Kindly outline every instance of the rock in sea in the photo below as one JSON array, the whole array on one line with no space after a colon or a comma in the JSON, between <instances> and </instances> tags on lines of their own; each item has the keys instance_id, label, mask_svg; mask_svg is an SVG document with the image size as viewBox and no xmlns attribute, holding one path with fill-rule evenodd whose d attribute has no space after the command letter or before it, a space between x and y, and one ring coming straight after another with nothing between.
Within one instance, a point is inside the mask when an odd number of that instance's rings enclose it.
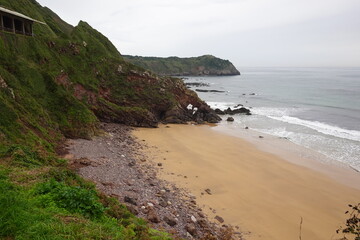
<instances>
[{"instance_id":1,"label":"rock in sea","mask_svg":"<svg viewBox=\"0 0 360 240\"><path fill-rule=\"evenodd\" d=\"M227 120L229 122L233 122L234 120L234 118L232 117L228 117Z\"/></svg>"}]
</instances>

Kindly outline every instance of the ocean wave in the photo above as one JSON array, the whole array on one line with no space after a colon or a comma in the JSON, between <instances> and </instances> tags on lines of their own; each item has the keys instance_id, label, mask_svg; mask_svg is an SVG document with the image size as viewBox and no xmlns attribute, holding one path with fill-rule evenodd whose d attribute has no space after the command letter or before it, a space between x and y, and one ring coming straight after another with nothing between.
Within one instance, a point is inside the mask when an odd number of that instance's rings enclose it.
<instances>
[{"instance_id":1,"label":"ocean wave","mask_svg":"<svg viewBox=\"0 0 360 240\"><path fill-rule=\"evenodd\" d=\"M254 129L254 130L267 134L283 138L287 138L292 142L306 148L314 150L319 153L329 158L349 165L355 169L360 171L360 163L358 160L358 156L360 152L360 145L356 143L350 142L346 139L342 138L330 138L326 136L316 135L305 133L295 132L287 130L285 127L278 127L280 128L262 129ZM326 159L321 159L321 161L326 161Z\"/></svg>"},{"instance_id":2,"label":"ocean wave","mask_svg":"<svg viewBox=\"0 0 360 240\"><path fill-rule=\"evenodd\" d=\"M307 109L295 108L269 108L264 107L260 108L254 108L252 111L253 114L261 115L279 121L297 125L303 126L311 129L323 134L345 139L356 141L360 141L360 131L354 130L345 129L337 126L330 125L326 123L315 121L304 120L299 118L290 116L291 115L305 110Z\"/></svg>"},{"instance_id":3,"label":"ocean wave","mask_svg":"<svg viewBox=\"0 0 360 240\"><path fill-rule=\"evenodd\" d=\"M214 109L219 108L217 109L223 110L227 109L229 107L233 108L233 107L238 104L231 102L207 102L207 103L210 107Z\"/></svg>"},{"instance_id":4,"label":"ocean wave","mask_svg":"<svg viewBox=\"0 0 360 240\"><path fill-rule=\"evenodd\" d=\"M290 115L304 110L305 109L295 108L296 107L290 108L283 108L279 107L277 108L261 107L257 107L259 108L254 108L252 109L252 113L255 114L270 117L268 116L275 117L288 116Z\"/></svg>"},{"instance_id":5,"label":"ocean wave","mask_svg":"<svg viewBox=\"0 0 360 240\"><path fill-rule=\"evenodd\" d=\"M288 123L293 124L304 126L311 129L324 134L355 141L360 141L360 131L344 129L339 127L316 121L311 121L300 119L295 117L287 116L275 117L277 116L267 116L270 118L280 121Z\"/></svg>"}]
</instances>

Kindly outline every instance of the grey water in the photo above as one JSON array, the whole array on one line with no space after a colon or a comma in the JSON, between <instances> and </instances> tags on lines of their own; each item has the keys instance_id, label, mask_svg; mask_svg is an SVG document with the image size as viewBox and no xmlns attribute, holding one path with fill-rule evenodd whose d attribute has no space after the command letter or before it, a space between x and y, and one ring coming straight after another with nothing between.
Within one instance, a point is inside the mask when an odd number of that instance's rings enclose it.
<instances>
[{"instance_id":1,"label":"grey water","mask_svg":"<svg viewBox=\"0 0 360 240\"><path fill-rule=\"evenodd\" d=\"M216 90L224 92L198 92L199 97L206 101L211 107L223 109L241 104L251 109L253 115L249 116L237 115L234 123L240 128L247 126L257 131L279 137L286 138L297 144L320 153L333 160L343 163L355 169L360 170L360 68L240 68L241 76L213 77L188 77L183 81L188 82L204 83L208 86L191 86L191 89Z\"/></svg>"}]
</instances>

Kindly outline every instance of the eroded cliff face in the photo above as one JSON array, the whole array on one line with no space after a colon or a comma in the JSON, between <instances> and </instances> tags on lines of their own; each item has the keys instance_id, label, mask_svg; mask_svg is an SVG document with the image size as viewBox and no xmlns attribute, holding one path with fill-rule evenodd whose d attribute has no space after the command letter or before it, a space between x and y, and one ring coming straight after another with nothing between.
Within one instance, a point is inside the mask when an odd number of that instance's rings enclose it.
<instances>
[{"instance_id":1,"label":"eroded cliff face","mask_svg":"<svg viewBox=\"0 0 360 240\"><path fill-rule=\"evenodd\" d=\"M155 127L160 123L185 123L189 121L200 123L206 122L213 123L219 122L221 119L206 103L199 98L195 92L188 89L181 79L166 77L160 77L143 70L132 70L126 74L121 70L127 67L120 65L112 70L117 74L123 76L125 85L132 85L133 93L132 91L133 99L130 99L117 97L117 87L101 86L95 90L87 90L82 84L76 83L72 83L67 73L62 73L55 78L56 83L70 91L77 100L86 102L94 113L101 121L127 124L131 126L150 127Z\"/></svg>"},{"instance_id":2,"label":"eroded cliff face","mask_svg":"<svg viewBox=\"0 0 360 240\"><path fill-rule=\"evenodd\" d=\"M161 122L183 123L187 121L208 122L215 122L221 120L195 93L187 89L182 80L169 77L161 77L142 68L125 61L117 50L108 39L85 22L80 21L76 27L72 27L64 22L55 14L49 10L27 0L11 1L0 0L7 7L16 10L22 6L31 6L23 13L47 23L47 25L34 25L35 37L26 37L9 33L0 32L0 74L1 78L0 97L1 102L0 106L1 114L11 116L11 121L0 121L0 130L5 138L12 139L22 138L30 133L41 138L48 135L52 132L69 137L83 137L88 138L95 134L99 121L121 123L133 126L150 127L155 127ZM191 104L194 109L188 109ZM9 122L15 123L10 126Z\"/></svg>"},{"instance_id":3,"label":"eroded cliff face","mask_svg":"<svg viewBox=\"0 0 360 240\"><path fill-rule=\"evenodd\" d=\"M188 58L169 57L169 58L150 57L132 56L124 56L125 60L161 75L174 76L223 76L240 75L240 73L230 61L221 59L210 55L204 55L204 56Z\"/></svg>"}]
</instances>

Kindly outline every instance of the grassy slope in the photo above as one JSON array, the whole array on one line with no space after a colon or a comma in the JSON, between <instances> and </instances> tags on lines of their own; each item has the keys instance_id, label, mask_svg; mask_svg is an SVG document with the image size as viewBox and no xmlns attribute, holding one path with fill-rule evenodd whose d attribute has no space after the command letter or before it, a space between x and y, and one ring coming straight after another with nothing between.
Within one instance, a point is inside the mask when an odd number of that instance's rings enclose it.
<instances>
[{"instance_id":1,"label":"grassy slope","mask_svg":"<svg viewBox=\"0 0 360 240\"><path fill-rule=\"evenodd\" d=\"M35 37L29 37L0 32L0 213L0 238L13 239L168 239L167 235L149 228L144 221L135 217L116 201L96 192L93 185L84 181L68 169L66 161L57 157L56 150L65 137L89 137L97 132L98 115L112 116L116 119L130 112L139 117L150 115L153 107L141 100L141 92L134 91L134 86L141 82L130 83L126 80L130 72L141 72L142 70L124 61L114 46L102 35L84 22L80 22L75 28L64 22L50 10L42 7L33 0L0 0L0 5L18 11L38 20L46 22L47 25L34 24ZM154 94L158 85L147 86L146 95L153 102L166 100L170 106L174 100L174 96L167 94L161 96ZM106 86L114 91L107 92ZM121 65L121 72L116 71ZM100 94L102 89L106 94Z\"/></svg>"},{"instance_id":2,"label":"grassy slope","mask_svg":"<svg viewBox=\"0 0 360 240\"><path fill-rule=\"evenodd\" d=\"M125 60L126 60L134 64L150 70L162 75L238 75L239 73L230 61L217 58L213 56L209 55L204 55L204 56L188 58L171 57L167 58L151 57L129 56L124 56Z\"/></svg>"}]
</instances>

